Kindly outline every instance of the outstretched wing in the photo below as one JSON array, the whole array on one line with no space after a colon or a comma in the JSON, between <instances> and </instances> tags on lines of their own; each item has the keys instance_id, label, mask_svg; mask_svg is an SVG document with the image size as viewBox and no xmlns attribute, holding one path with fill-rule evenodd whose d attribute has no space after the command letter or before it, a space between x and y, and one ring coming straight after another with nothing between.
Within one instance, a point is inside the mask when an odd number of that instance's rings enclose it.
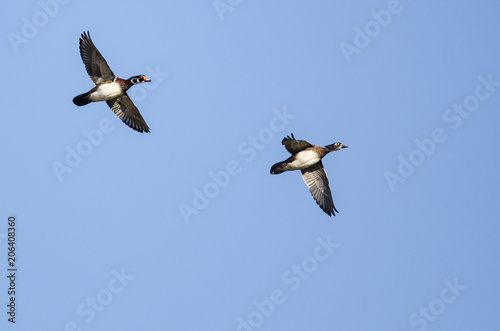
<instances>
[{"instance_id":1,"label":"outstretched wing","mask_svg":"<svg viewBox=\"0 0 500 331\"><path fill-rule=\"evenodd\" d=\"M339 213L338 212L335 207L333 201L328 179L325 171L321 161L308 168L301 170L302 174L302 178L308 187L311 194L316 202L324 212L331 216L331 215L335 216L335 212Z\"/></svg>"},{"instance_id":2,"label":"outstretched wing","mask_svg":"<svg viewBox=\"0 0 500 331\"><path fill-rule=\"evenodd\" d=\"M128 95L125 93L121 97L114 99L106 101L108 105L115 114L126 124L131 128L140 132L150 132L150 129L141 115L138 109Z\"/></svg>"},{"instance_id":3,"label":"outstretched wing","mask_svg":"<svg viewBox=\"0 0 500 331\"><path fill-rule=\"evenodd\" d=\"M289 136L285 137L282 141L282 145L284 145L288 152L289 152L293 155L299 152L312 146L311 144L304 140L296 140L292 132L291 137Z\"/></svg>"},{"instance_id":4,"label":"outstretched wing","mask_svg":"<svg viewBox=\"0 0 500 331\"><path fill-rule=\"evenodd\" d=\"M79 45L81 57L85 65L86 70L88 74L92 80L96 85L108 81L113 80L115 76L104 58L98 50L92 41L88 32L83 32L79 41Z\"/></svg>"}]
</instances>

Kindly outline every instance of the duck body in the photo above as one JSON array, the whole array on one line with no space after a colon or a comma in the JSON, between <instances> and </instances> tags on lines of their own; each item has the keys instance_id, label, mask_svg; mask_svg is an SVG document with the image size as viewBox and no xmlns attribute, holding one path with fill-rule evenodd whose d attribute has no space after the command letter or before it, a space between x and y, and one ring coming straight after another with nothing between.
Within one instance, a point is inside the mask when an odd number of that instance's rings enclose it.
<instances>
[{"instance_id":1,"label":"duck body","mask_svg":"<svg viewBox=\"0 0 500 331\"><path fill-rule=\"evenodd\" d=\"M290 157L286 160L278 163L273 166L274 169L271 170L271 174L277 174L281 173L285 171L289 171L300 170L305 169L321 161L321 158L316 151L312 148L308 148Z\"/></svg>"},{"instance_id":2,"label":"duck body","mask_svg":"<svg viewBox=\"0 0 500 331\"><path fill-rule=\"evenodd\" d=\"M293 135L284 138L282 142L285 148L293 155L286 160L275 164L271 167L270 174L279 174L288 171L301 170L302 177L309 189L312 196L321 209L330 216L335 216L335 212L338 212L334 205L328 179L321 160L324 156L333 151L349 147L338 142L324 147L313 145L303 140L296 140Z\"/></svg>"},{"instance_id":3,"label":"duck body","mask_svg":"<svg viewBox=\"0 0 500 331\"><path fill-rule=\"evenodd\" d=\"M104 101L114 99L119 97L123 95L124 91L125 91L121 85L115 81L113 82L108 82L98 85L89 92L89 99L93 102Z\"/></svg>"},{"instance_id":4,"label":"duck body","mask_svg":"<svg viewBox=\"0 0 500 331\"><path fill-rule=\"evenodd\" d=\"M128 80L125 80L115 76L115 79L111 81L107 81L103 83L98 84L92 89L88 92L79 95L74 98L73 101L76 105L81 106L85 105L91 102L95 102L104 101L115 99L124 95L127 90L133 85L130 81L133 77Z\"/></svg>"},{"instance_id":5,"label":"duck body","mask_svg":"<svg viewBox=\"0 0 500 331\"><path fill-rule=\"evenodd\" d=\"M93 102L105 101L114 113L126 124L133 129L142 132L149 132L150 130L136 106L127 94L127 90L131 87L136 84L152 81L144 75L134 76L128 79L123 79L114 75L106 61L97 49L91 39L89 34L84 32L81 36L80 41L80 53L88 74L96 86L89 91L81 94L73 98L73 103L78 106L83 106Z\"/></svg>"},{"instance_id":6,"label":"duck body","mask_svg":"<svg viewBox=\"0 0 500 331\"><path fill-rule=\"evenodd\" d=\"M81 94L77 96L73 99L73 103L78 106L83 106L91 102L95 102L104 101L115 99L123 95L123 91L120 85L116 82L110 81L98 85L88 92Z\"/></svg>"}]
</instances>

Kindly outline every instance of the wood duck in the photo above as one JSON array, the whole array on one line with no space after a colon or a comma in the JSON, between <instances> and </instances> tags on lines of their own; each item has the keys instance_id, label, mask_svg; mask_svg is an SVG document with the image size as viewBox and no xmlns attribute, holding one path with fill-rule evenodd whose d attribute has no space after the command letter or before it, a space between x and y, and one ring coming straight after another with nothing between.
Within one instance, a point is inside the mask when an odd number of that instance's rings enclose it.
<instances>
[{"instance_id":1,"label":"wood duck","mask_svg":"<svg viewBox=\"0 0 500 331\"><path fill-rule=\"evenodd\" d=\"M325 155L332 151L335 151L349 147L339 142L323 147L313 145L304 140L296 140L293 134L282 139L282 145L293 155L283 162L279 162L273 165L270 171L271 174L279 174L286 171L301 170L302 177L309 189L311 194L316 202L326 214L335 216L335 212L339 213L334 204L333 201L328 179L321 160Z\"/></svg>"},{"instance_id":2,"label":"wood duck","mask_svg":"<svg viewBox=\"0 0 500 331\"><path fill-rule=\"evenodd\" d=\"M126 92L132 85L152 81L144 75L134 76L126 80L115 76L104 58L93 43L88 32L83 32L79 41L80 54L88 74L96 86L88 92L78 95L73 99L73 103L78 106L83 106L91 102L105 101L114 113L126 124L133 129L141 132L150 132L149 128L139 111Z\"/></svg>"}]
</instances>

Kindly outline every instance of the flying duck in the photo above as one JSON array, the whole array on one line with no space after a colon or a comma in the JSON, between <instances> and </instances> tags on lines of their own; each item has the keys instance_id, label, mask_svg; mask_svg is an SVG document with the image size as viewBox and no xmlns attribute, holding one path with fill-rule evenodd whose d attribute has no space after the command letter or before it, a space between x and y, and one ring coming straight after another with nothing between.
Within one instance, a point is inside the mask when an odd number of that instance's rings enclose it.
<instances>
[{"instance_id":1,"label":"flying duck","mask_svg":"<svg viewBox=\"0 0 500 331\"><path fill-rule=\"evenodd\" d=\"M271 174L279 174L286 171L301 170L302 177L309 189L311 194L316 202L326 214L335 216L335 212L338 212L334 205L328 179L321 160L325 155L332 151L335 151L349 147L339 142L323 147L313 145L304 140L296 140L292 132L291 137L287 136L282 141L282 145L293 155L283 162L279 162L273 165L270 171Z\"/></svg>"},{"instance_id":2,"label":"flying duck","mask_svg":"<svg viewBox=\"0 0 500 331\"><path fill-rule=\"evenodd\" d=\"M126 124L133 129L141 132L150 132L149 128L138 109L128 95L126 91L133 85L152 81L144 75L134 76L126 80L115 76L104 58L93 43L88 32L83 32L79 41L80 54L88 74L96 86L88 92L78 95L73 99L73 103L78 106L83 106L91 102L105 101L114 113Z\"/></svg>"}]
</instances>

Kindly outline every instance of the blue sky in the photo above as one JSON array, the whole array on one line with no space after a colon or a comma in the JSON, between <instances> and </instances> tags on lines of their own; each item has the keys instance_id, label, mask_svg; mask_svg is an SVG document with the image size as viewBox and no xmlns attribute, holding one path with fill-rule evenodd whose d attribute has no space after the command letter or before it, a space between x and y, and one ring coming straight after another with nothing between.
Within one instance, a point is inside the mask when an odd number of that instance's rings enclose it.
<instances>
[{"instance_id":1,"label":"blue sky","mask_svg":"<svg viewBox=\"0 0 500 331\"><path fill-rule=\"evenodd\" d=\"M500 4L494 1L280 1L165 1L161 3L42 0L5 4L2 11L3 109L0 243L1 330L496 330L500 291L498 197L500 78L498 37ZM116 75L125 78L145 73L153 82L132 87L129 92L152 131L142 135L126 126L101 102L77 108L71 98L93 87L78 53L78 37L87 30ZM328 155L323 161L339 215L330 218L318 208L297 171L270 176L270 166L289 157L280 140L289 133L320 146L339 141L350 147ZM16 217L16 325L8 321L7 217Z\"/></svg>"}]
</instances>

